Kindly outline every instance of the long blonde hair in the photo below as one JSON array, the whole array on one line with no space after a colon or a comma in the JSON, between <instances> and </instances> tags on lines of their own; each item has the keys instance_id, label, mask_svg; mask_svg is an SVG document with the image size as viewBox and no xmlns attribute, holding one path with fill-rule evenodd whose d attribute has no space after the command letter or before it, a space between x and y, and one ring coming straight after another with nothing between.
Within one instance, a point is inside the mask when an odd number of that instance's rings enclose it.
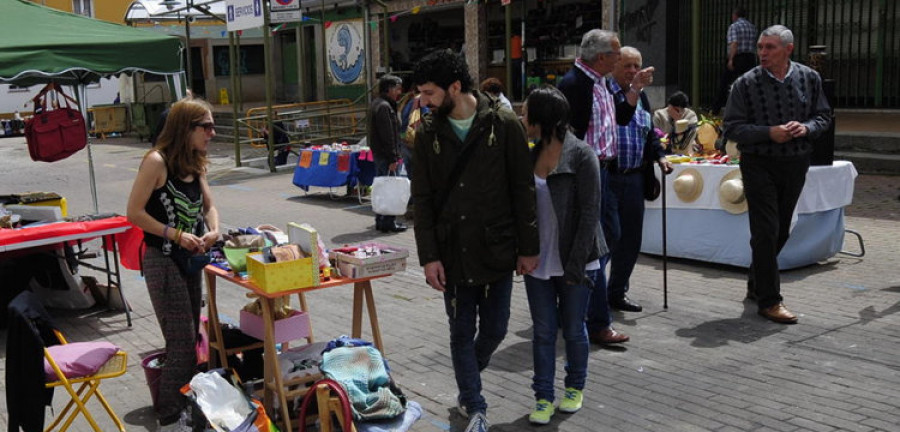
<instances>
[{"instance_id":1,"label":"long blonde hair","mask_svg":"<svg viewBox=\"0 0 900 432\"><path fill-rule=\"evenodd\" d=\"M192 175L200 175L205 173L208 161L206 153L194 149L190 141L191 133L198 123L202 122L207 114L212 112L212 108L209 103L201 99L196 99L189 96L173 104L169 111L164 128L161 132L154 150L159 151L164 157L168 171L180 178Z\"/></svg>"}]
</instances>

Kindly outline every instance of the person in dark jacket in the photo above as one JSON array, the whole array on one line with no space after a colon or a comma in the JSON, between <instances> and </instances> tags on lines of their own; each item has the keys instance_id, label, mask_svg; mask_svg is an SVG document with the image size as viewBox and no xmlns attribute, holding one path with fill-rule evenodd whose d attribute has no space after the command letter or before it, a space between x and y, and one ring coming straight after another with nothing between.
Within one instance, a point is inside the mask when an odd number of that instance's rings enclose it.
<instances>
[{"instance_id":1,"label":"person in dark jacket","mask_svg":"<svg viewBox=\"0 0 900 432\"><path fill-rule=\"evenodd\" d=\"M58 341L52 331L57 327L52 318L44 308L40 300L34 293L26 290L17 295L8 305L9 317L9 325L6 344L5 382L6 386L6 403L8 415L8 431L41 431L44 427L45 407L52 403L53 388L45 388L46 376L44 370L44 347L55 345Z\"/></svg>"},{"instance_id":2,"label":"person in dark jacket","mask_svg":"<svg viewBox=\"0 0 900 432\"><path fill-rule=\"evenodd\" d=\"M420 263L424 266L426 281L431 287L443 293L450 327L451 355L459 393L458 400L462 413L471 419L467 431L482 432L489 428L485 415L487 404L481 393L482 386L480 372L487 367L493 353L505 337L509 318L513 270L526 275L536 267L539 248L535 209L534 183L528 146L523 127L512 111L500 108L497 101L473 89L473 82L464 59L458 54L449 50L438 50L424 57L415 67L413 81L420 91L422 103L431 108L416 131L414 150L415 161L412 184L415 212L415 235Z\"/></svg>"},{"instance_id":3,"label":"person in dark jacket","mask_svg":"<svg viewBox=\"0 0 900 432\"><path fill-rule=\"evenodd\" d=\"M378 82L379 96L372 101L369 116L369 127L371 140L369 144L373 154L377 176L384 176L396 171L401 160L400 145L400 121L397 111L397 99L402 95L402 80L396 76L388 74L381 77ZM408 227L395 221L395 216L376 214L376 230L383 232L398 232L405 231Z\"/></svg>"},{"instance_id":4,"label":"person in dark jacket","mask_svg":"<svg viewBox=\"0 0 900 432\"><path fill-rule=\"evenodd\" d=\"M535 395L535 406L529 418L530 423L548 424L554 412L554 376L556 368L556 349L557 333L561 327L565 343L566 362L565 391L558 407L561 412L574 413L582 407L590 344L584 318L595 273L600 271L599 257L608 253L599 220L600 210L600 181L599 164L592 150L568 130L568 103L560 91L551 86L534 90L528 97L523 108L523 120L528 136L537 141L533 152L538 224L541 245L539 265L532 273L524 277L533 326L533 350L534 373L532 388Z\"/></svg>"},{"instance_id":5,"label":"person in dark jacket","mask_svg":"<svg viewBox=\"0 0 900 432\"><path fill-rule=\"evenodd\" d=\"M761 64L738 78L734 85L726 106L723 126L725 138L736 142L741 153L740 169L747 203L750 233L751 261L748 279L747 299L757 301L759 314L772 321L787 324L797 323L798 318L783 305L781 293L777 257L789 238L792 215L804 186L815 139L828 129L832 120L831 109L824 94L821 77L813 69L789 60L794 47L792 31L782 25L775 25L762 31L756 45Z\"/></svg>"}]
</instances>

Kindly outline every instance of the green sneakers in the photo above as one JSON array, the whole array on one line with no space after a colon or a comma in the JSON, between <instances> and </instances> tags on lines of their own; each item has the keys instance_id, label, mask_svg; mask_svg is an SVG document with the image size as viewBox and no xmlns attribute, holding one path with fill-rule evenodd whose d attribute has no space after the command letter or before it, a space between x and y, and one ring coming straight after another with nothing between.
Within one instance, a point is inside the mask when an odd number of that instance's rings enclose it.
<instances>
[{"instance_id":1,"label":"green sneakers","mask_svg":"<svg viewBox=\"0 0 900 432\"><path fill-rule=\"evenodd\" d=\"M554 413L554 408L553 404L545 399L541 399L536 402L535 407L529 417L529 421L534 424L539 424L544 425L549 423L551 418Z\"/></svg>"},{"instance_id":2,"label":"green sneakers","mask_svg":"<svg viewBox=\"0 0 900 432\"><path fill-rule=\"evenodd\" d=\"M538 399L534 408L529 417L529 422L533 424L545 425L551 422L551 418L555 412L554 404L546 399ZM574 388L565 388L564 396L560 403L558 408L560 412L567 413L574 413L580 410L583 405L583 392Z\"/></svg>"},{"instance_id":3,"label":"green sneakers","mask_svg":"<svg viewBox=\"0 0 900 432\"><path fill-rule=\"evenodd\" d=\"M559 411L566 413L574 413L581 409L583 404L583 392L574 388L566 388L564 394L563 398L559 405Z\"/></svg>"}]
</instances>

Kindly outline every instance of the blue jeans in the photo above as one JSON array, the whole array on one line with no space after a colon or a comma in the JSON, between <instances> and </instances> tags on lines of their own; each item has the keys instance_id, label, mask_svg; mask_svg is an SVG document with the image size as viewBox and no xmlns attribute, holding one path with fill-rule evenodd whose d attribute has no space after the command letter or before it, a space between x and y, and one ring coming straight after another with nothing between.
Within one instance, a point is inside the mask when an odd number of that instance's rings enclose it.
<instances>
[{"instance_id":1,"label":"blue jeans","mask_svg":"<svg viewBox=\"0 0 900 432\"><path fill-rule=\"evenodd\" d=\"M566 358L566 376L564 382L566 388L583 389L586 381L589 349L588 336L584 320L587 301L591 294L588 285L568 285L562 277L553 277L548 280L542 280L526 275L524 278L533 325L533 351L534 373L532 388L535 393L535 400L545 399L554 402L554 383L557 333L560 321L565 342Z\"/></svg>"},{"instance_id":2,"label":"blue jeans","mask_svg":"<svg viewBox=\"0 0 900 432\"><path fill-rule=\"evenodd\" d=\"M610 272L607 286L609 299L622 299L629 289L629 281L638 257L642 241L643 222L645 201L643 195L643 175L640 171L626 174L610 174L608 177L613 199L616 201L620 236L617 242L610 248Z\"/></svg>"},{"instance_id":3,"label":"blue jeans","mask_svg":"<svg viewBox=\"0 0 900 432\"><path fill-rule=\"evenodd\" d=\"M601 168L600 172L601 180L601 225L604 233L604 237L609 250L613 250L620 238L621 234L619 215L617 207L618 203L611 187L611 176L610 171L605 168Z\"/></svg>"},{"instance_id":4,"label":"blue jeans","mask_svg":"<svg viewBox=\"0 0 900 432\"><path fill-rule=\"evenodd\" d=\"M587 315L588 331L592 333L600 331L610 326L612 322L612 318L608 302L608 288L605 270L610 258L610 253L600 258L601 269L596 271L589 271L588 276L593 282ZM621 234L620 229L620 224L617 207L617 201L610 186L610 171L601 166L600 172L601 182L601 224L604 234L604 238L609 249L612 250L618 242Z\"/></svg>"},{"instance_id":5,"label":"blue jeans","mask_svg":"<svg viewBox=\"0 0 900 432\"><path fill-rule=\"evenodd\" d=\"M487 367L493 354L505 337L509 320L512 283L512 272L509 275L491 283L479 286L468 286L464 285L448 286L444 294L445 308L449 319L451 356L460 400L470 414L486 412L487 404L481 393L482 386L480 372Z\"/></svg>"},{"instance_id":6,"label":"blue jeans","mask_svg":"<svg viewBox=\"0 0 900 432\"><path fill-rule=\"evenodd\" d=\"M587 271L586 273L593 283L593 285L590 290L590 297L588 305L587 318L587 328L590 333L598 332L607 328L612 324L612 316L608 302L607 283L604 269L609 261L610 254L607 254L599 259L602 269Z\"/></svg>"}]
</instances>

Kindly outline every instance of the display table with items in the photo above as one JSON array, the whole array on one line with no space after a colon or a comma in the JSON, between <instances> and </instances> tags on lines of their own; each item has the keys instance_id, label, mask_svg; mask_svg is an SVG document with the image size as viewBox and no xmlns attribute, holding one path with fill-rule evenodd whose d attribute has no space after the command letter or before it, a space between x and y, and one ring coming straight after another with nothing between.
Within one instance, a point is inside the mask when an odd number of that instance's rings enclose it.
<instances>
[{"instance_id":1,"label":"display table with items","mask_svg":"<svg viewBox=\"0 0 900 432\"><path fill-rule=\"evenodd\" d=\"M337 249L331 252L328 265L320 266L319 261L323 255L319 253L316 232L309 227L291 224L289 228L290 242L299 246L302 258L277 261L278 252L272 253L277 259L268 263L268 247L261 253L250 252L246 257L247 274L232 271L226 266L211 264L204 269L207 282L210 350L210 367L215 367L217 359L223 367L228 367L227 356L243 349L255 348L260 345L245 347L225 347L220 323L216 297L218 280L224 280L248 291L248 297L257 298L260 314L255 316L245 310L241 311L241 331L262 340L264 369L263 374L263 403L271 419L280 418L285 430L292 430L289 401L310 391L308 385L322 377L317 371L286 378L284 373L290 371L290 365L281 364L292 354L308 348L314 341L305 294L310 291L347 286L353 286L353 296L351 318L351 337L359 339L362 335L363 305L368 315L372 340L377 349L384 352L371 281L405 269L408 251L376 244L365 244ZM297 294L301 309L285 313L285 305L290 306L290 297ZM298 347L289 347L288 342L305 339L306 343ZM233 256L228 262L237 263Z\"/></svg>"},{"instance_id":2,"label":"display table with items","mask_svg":"<svg viewBox=\"0 0 900 432\"><path fill-rule=\"evenodd\" d=\"M327 187L354 186L358 184L371 185L375 175L375 169L371 151L367 149L361 150L355 150L351 147L344 146L339 149L333 146L313 147L300 151L299 159L294 171L293 184L307 191L310 186Z\"/></svg>"},{"instance_id":3,"label":"display table with items","mask_svg":"<svg viewBox=\"0 0 900 432\"><path fill-rule=\"evenodd\" d=\"M749 223L738 164L700 164L684 163L674 165L674 172L665 178L667 233L667 256L684 258L748 268L751 260ZM811 166L793 218L790 238L778 258L780 269L789 269L809 265L831 257L841 251L845 234L843 209L852 202L854 183L857 173L851 162L835 161L831 166ZM641 252L656 255L662 255L662 198L646 202ZM657 166L655 174L658 179L660 174Z\"/></svg>"},{"instance_id":4,"label":"display table with items","mask_svg":"<svg viewBox=\"0 0 900 432\"><path fill-rule=\"evenodd\" d=\"M75 257L78 264L101 272L107 276L107 287L112 291L117 291L126 314L127 324L131 327L131 317L121 284L119 261L119 244L133 244L136 237L141 237L140 230L134 229L124 216L117 216L100 219L79 221L60 221L14 229L10 228L0 229L0 259L6 259L40 252L53 251L69 246L76 246ZM82 247L83 242L101 237L103 253L103 265L101 266L86 261L87 255ZM126 258L123 251L123 265Z\"/></svg>"}]
</instances>

